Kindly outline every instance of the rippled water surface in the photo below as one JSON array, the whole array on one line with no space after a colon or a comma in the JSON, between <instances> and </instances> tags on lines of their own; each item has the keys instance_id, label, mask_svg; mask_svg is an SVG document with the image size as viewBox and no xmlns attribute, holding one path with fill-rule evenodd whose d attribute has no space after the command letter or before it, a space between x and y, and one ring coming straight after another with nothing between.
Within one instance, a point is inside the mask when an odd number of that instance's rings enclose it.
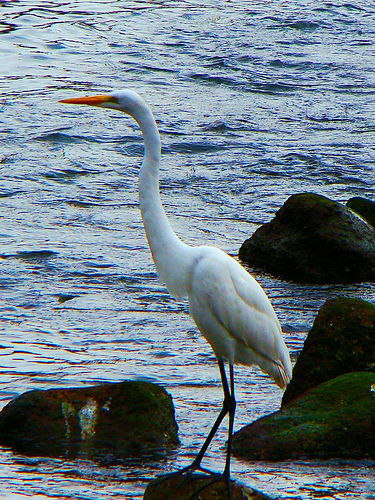
<instances>
[{"instance_id":1,"label":"rippled water surface","mask_svg":"<svg viewBox=\"0 0 375 500\"><path fill-rule=\"evenodd\" d=\"M33 388L78 387L102 382L141 378L162 384L173 395L182 446L163 463L132 463L105 467L83 460L72 461L22 457L2 448L0 455L1 497L104 499L117 497L141 499L147 482L158 473L189 463L221 406L220 381L213 354L188 317L186 304L174 301L158 281L144 235L138 208L137 175L143 152L141 135L132 121L121 115L94 109L73 108L59 104L59 99L127 86L141 93L153 107L163 140L162 199L176 232L191 244L215 244L235 256L242 242L262 223L267 222L290 195L309 190L342 202L357 194L374 200L375 74L374 70L375 14L373 2L279 1L113 1L34 2L21 0L0 2L1 99L0 114L1 139L0 300L0 395L2 407L13 397ZM375 463L367 462L244 463L233 459L233 475L247 484L279 498L322 499L375 498ZM374 284L322 286L295 285L257 273L280 318L294 361L319 307L331 296L357 296L373 302ZM280 407L281 392L258 369L236 368L238 408L235 429ZM225 427L207 456L206 465L219 470L224 464Z\"/></svg>"}]
</instances>

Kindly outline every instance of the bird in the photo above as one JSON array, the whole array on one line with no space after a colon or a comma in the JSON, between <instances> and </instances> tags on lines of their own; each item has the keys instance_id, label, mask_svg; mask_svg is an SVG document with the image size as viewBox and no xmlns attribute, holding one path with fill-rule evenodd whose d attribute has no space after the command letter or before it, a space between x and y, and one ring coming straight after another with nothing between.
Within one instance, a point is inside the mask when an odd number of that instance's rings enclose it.
<instances>
[{"instance_id":1,"label":"bird","mask_svg":"<svg viewBox=\"0 0 375 500\"><path fill-rule=\"evenodd\" d=\"M191 246L183 242L173 230L163 207L159 187L159 180L161 157L161 141L157 125L151 108L139 94L129 89L123 89L99 95L78 97L60 100L61 103L93 106L123 112L136 121L143 135L144 147L143 161L139 173L139 205L146 235L159 279L175 299L187 299L190 313L198 329L212 347L218 363L224 395L222 408L211 430L192 464L184 468L182 472L191 474L198 470L214 474L203 467L201 463L206 451L225 416L229 414L228 433L225 466L222 474L216 474L227 483L230 497L230 462L235 411L236 407L234 371L234 364L256 365L273 379L280 388L285 388L291 379L292 371L290 356L283 337L280 323L271 303L263 289L253 276L237 261L219 248L212 246ZM226 372L226 363L228 364L229 383Z\"/></svg>"}]
</instances>

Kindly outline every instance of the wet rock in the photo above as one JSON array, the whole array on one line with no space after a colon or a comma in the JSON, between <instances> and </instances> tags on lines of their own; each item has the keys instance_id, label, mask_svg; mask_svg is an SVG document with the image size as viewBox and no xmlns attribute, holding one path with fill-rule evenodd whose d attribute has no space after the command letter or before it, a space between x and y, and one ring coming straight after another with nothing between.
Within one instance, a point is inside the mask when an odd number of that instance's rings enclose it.
<instances>
[{"instance_id":1,"label":"wet rock","mask_svg":"<svg viewBox=\"0 0 375 500\"><path fill-rule=\"evenodd\" d=\"M0 444L11 447L14 451L29 455L75 458L79 457L106 461L154 454L175 446L179 443L177 435L178 428L174 418L174 411L171 397L163 388L151 383L125 381L121 383L105 384L95 387L72 389L35 390L23 394L9 403L0 413Z\"/></svg>"},{"instance_id":2,"label":"wet rock","mask_svg":"<svg viewBox=\"0 0 375 500\"><path fill-rule=\"evenodd\" d=\"M299 397L308 390L328 380L345 373L357 371L375 371L375 305L360 299L349 298L330 299L322 306L306 339L302 350L293 369L293 377L284 394L282 404L286 404Z\"/></svg>"},{"instance_id":3,"label":"wet rock","mask_svg":"<svg viewBox=\"0 0 375 500\"><path fill-rule=\"evenodd\" d=\"M371 225L375 228L375 203L371 201L361 197L354 197L349 199L346 206L353 210L367 221Z\"/></svg>"},{"instance_id":4,"label":"wet rock","mask_svg":"<svg viewBox=\"0 0 375 500\"><path fill-rule=\"evenodd\" d=\"M4 259L8 259L15 258L24 260L29 261L43 261L58 255L56 252L48 250L33 250L29 251L20 251L13 254L0 254L0 258Z\"/></svg>"},{"instance_id":5,"label":"wet rock","mask_svg":"<svg viewBox=\"0 0 375 500\"><path fill-rule=\"evenodd\" d=\"M293 378L285 392L281 410L252 423L235 434L233 445L233 455L249 460L267 460L349 458L375 458L375 305L362 300L350 298L340 298L327 301L319 312L305 342L303 349L293 370Z\"/></svg>"},{"instance_id":6,"label":"wet rock","mask_svg":"<svg viewBox=\"0 0 375 500\"><path fill-rule=\"evenodd\" d=\"M144 500L189 500L192 494L204 485L213 479L205 474L195 474L188 479L184 476L180 474L172 474L160 483L160 478L156 479L149 484L144 495ZM224 481L220 480L204 488L195 498L202 500L225 500L229 499L227 485ZM271 500L271 498L257 491L235 482L231 480L231 488L232 500Z\"/></svg>"},{"instance_id":7,"label":"wet rock","mask_svg":"<svg viewBox=\"0 0 375 500\"><path fill-rule=\"evenodd\" d=\"M308 458L313 459L324 459L335 458L352 459L375 458L375 373L347 373L314 388L299 399L284 407L279 411L256 421L235 433L233 441L233 455L246 460L284 460Z\"/></svg>"},{"instance_id":8,"label":"wet rock","mask_svg":"<svg viewBox=\"0 0 375 500\"><path fill-rule=\"evenodd\" d=\"M297 281L321 283L345 283L375 280L375 230L347 207L320 195L306 193L291 196L277 213L273 220L257 229L250 239L246 240L240 248L239 257L254 267L259 267L273 274Z\"/></svg>"}]
</instances>

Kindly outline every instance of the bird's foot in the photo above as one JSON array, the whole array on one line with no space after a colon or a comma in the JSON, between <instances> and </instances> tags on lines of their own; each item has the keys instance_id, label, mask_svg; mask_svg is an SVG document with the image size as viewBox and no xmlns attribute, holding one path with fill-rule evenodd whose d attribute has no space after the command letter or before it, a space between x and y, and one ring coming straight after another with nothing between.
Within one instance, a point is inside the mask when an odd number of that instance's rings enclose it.
<instances>
[{"instance_id":1,"label":"bird's foot","mask_svg":"<svg viewBox=\"0 0 375 500\"><path fill-rule=\"evenodd\" d=\"M214 476L203 484L190 495L189 500L193 500L196 499L201 492L208 487L217 482L225 482L229 500L232 500L231 485L229 476L226 474L224 474L209 472Z\"/></svg>"},{"instance_id":2,"label":"bird's foot","mask_svg":"<svg viewBox=\"0 0 375 500\"><path fill-rule=\"evenodd\" d=\"M218 474L208 469L203 467L198 463L194 461L193 463L189 465L174 472L157 477L154 481L154 484L159 484L169 479L179 476L181 476L181 482L178 484L181 485L188 480L193 476L194 472L199 471L209 475L215 475Z\"/></svg>"}]
</instances>

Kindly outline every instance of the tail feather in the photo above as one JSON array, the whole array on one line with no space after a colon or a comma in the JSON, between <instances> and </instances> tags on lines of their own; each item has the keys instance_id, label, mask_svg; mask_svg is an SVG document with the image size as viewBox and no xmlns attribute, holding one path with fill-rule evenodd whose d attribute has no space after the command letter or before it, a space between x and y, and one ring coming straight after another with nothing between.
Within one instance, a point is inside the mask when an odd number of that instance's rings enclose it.
<instances>
[{"instance_id":1,"label":"tail feather","mask_svg":"<svg viewBox=\"0 0 375 500\"><path fill-rule=\"evenodd\" d=\"M289 354L286 348L281 354L281 359L275 360L263 354L254 351L247 347L246 349L237 350L236 353L235 362L238 363L250 366L255 364L259 366L262 371L270 376L281 389L285 389L292 378L292 367Z\"/></svg>"},{"instance_id":2,"label":"tail feather","mask_svg":"<svg viewBox=\"0 0 375 500\"><path fill-rule=\"evenodd\" d=\"M285 389L289 383L291 379L291 374L287 373L287 372L283 365L276 364L275 369L276 367L275 374L277 376L273 376L275 382L281 389Z\"/></svg>"},{"instance_id":3,"label":"tail feather","mask_svg":"<svg viewBox=\"0 0 375 500\"><path fill-rule=\"evenodd\" d=\"M284 366L280 361L276 362L272 360L269 359L265 360L259 360L257 364L260 368L262 372L268 374L281 389L285 389L289 383L291 379L291 371L284 367Z\"/></svg>"}]
</instances>

